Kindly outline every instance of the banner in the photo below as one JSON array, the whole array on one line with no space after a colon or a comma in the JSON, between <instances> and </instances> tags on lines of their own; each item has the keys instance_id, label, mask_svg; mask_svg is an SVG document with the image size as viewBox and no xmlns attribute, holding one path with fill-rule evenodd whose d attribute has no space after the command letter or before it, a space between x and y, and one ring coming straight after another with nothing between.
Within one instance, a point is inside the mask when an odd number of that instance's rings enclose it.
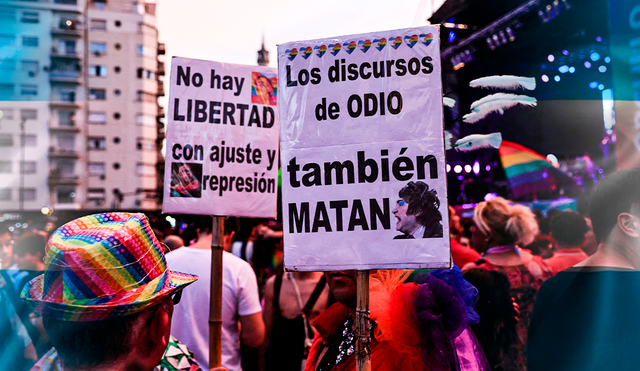
<instances>
[{"instance_id":1,"label":"banner","mask_svg":"<svg viewBox=\"0 0 640 371\"><path fill-rule=\"evenodd\" d=\"M278 151L279 115L277 106L278 82L276 70L268 67L245 66L174 57L172 61L168 116L163 208L163 212L226 216L261 217L275 217L278 185Z\"/></svg>"},{"instance_id":2,"label":"banner","mask_svg":"<svg viewBox=\"0 0 640 371\"><path fill-rule=\"evenodd\" d=\"M279 74L284 82L280 93L282 121L281 139L285 265L287 269L304 271L352 269L450 267L450 254L443 128L443 113L438 26L417 28L287 43L278 47Z\"/></svg>"}]
</instances>

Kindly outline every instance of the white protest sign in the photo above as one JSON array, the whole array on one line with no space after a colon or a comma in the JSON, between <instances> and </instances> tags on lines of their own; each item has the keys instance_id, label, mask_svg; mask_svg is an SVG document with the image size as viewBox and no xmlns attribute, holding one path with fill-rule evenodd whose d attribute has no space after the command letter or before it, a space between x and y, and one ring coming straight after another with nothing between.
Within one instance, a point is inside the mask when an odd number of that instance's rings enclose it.
<instances>
[{"instance_id":1,"label":"white protest sign","mask_svg":"<svg viewBox=\"0 0 640 371\"><path fill-rule=\"evenodd\" d=\"M275 217L278 185L278 156L279 115L277 105L278 87L277 70L268 67L246 66L174 57L172 61L168 116L163 211L190 214L256 217Z\"/></svg>"},{"instance_id":2,"label":"white protest sign","mask_svg":"<svg viewBox=\"0 0 640 371\"><path fill-rule=\"evenodd\" d=\"M287 269L304 271L353 269L450 267L450 251L444 145L442 93L438 26L424 27L281 44L278 49L279 73L283 83L279 93L282 123L281 140L285 265Z\"/></svg>"}]
</instances>

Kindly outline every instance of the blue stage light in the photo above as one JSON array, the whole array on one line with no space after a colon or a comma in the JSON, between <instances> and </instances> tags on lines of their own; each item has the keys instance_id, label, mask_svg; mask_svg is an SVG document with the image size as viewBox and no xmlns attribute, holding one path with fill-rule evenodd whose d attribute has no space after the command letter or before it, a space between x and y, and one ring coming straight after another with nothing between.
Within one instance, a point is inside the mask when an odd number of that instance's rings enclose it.
<instances>
[{"instance_id":1,"label":"blue stage light","mask_svg":"<svg viewBox=\"0 0 640 371\"><path fill-rule=\"evenodd\" d=\"M596 52L592 52L590 55L591 60L595 62L596 61L597 61L601 58L600 54Z\"/></svg>"},{"instance_id":2,"label":"blue stage light","mask_svg":"<svg viewBox=\"0 0 640 371\"><path fill-rule=\"evenodd\" d=\"M593 81L589 83L589 87L592 89L596 89L598 87L598 83L597 81Z\"/></svg>"}]
</instances>

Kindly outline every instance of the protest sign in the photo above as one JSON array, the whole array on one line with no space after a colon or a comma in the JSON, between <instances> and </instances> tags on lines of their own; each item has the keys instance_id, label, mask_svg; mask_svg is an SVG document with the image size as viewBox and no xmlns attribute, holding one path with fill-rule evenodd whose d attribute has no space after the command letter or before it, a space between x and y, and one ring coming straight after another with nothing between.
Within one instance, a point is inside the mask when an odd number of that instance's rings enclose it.
<instances>
[{"instance_id":1,"label":"protest sign","mask_svg":"<svg viewBox=\"0 0 640 371\"><path fill-rule=\"evenodd\" d=\"M439 30L437 26L424 27L281 44L278 49L279 73L283 82L279 94L282 123L281 137L285 266L291 270L313 270L450 267L450 255L443 126L441 74L439 50Z\"/></svg>"},{"instance_id":2,"label":"protest sign","mask_svg":"<svg viewBox=\"0 0 640 371\"><path fill-rule=\"evenodd\" d=\"M275 68L246 66L174 57L172 60L167 132L163 211L190 214L256 217L275 217L278 185L278 151L279 115L277 106L278 80Z\"/></svg>"}]
</instances>

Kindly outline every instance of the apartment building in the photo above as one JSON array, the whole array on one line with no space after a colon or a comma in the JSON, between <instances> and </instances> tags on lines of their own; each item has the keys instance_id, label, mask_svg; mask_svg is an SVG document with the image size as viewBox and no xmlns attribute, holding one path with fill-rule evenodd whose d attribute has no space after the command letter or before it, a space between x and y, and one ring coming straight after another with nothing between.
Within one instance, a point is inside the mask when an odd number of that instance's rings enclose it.
<instances>
[{"instance_id":1,"label":"apartment building","mask_svg":"<svg viewBox=\"0 0 640 371\"><path fill-rule=\"evenodd\" d=\"M164 51L164 46L158 43L155 25L155 5L121 0L87 1L67 0L39 0L35 1L7 1L0 3L0 149L0 212L37 211L46 206L53 209L100 210L126 209L155 210L159 208L158 188L161 184L162 157L159 150L164 134L157 97L163 94L164 65L157 59Z\"/></svg>"}]
</instances>

